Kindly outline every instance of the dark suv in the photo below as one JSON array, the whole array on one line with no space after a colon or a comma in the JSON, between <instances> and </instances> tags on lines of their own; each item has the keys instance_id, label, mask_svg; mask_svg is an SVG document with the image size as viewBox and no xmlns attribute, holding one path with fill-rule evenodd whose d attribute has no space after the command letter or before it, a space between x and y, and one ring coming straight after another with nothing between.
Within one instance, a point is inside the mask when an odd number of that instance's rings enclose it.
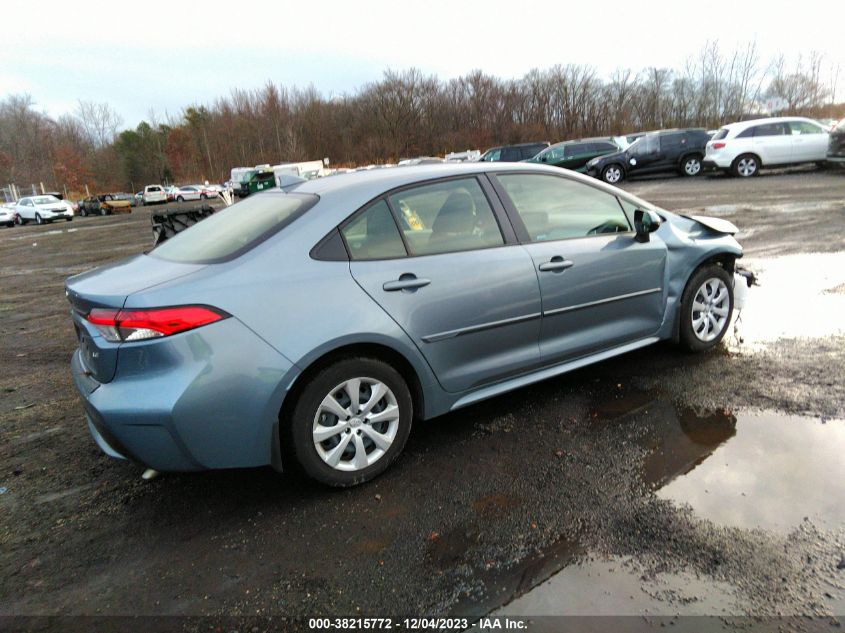
<instances>
[{"instance_id":1,"label":"dark suv","mask_svg":"<svg viewBox=\"0 0 845 633\"><path fill-rule=\"evenodd\" d=\"M549 141L537 142L495 147L489 149L480 157L479 161L492 162L518 162L529 159L550 146Z\"/></svg>"},{"instance_id":2,"label":"dark suv","mask_svg":"<svg viewBox=\"0 0 845 633\"><path fill-rule=\"evenodd\" d=\"M595 138L575 140L558 143L544 150L526 162L541 163L580 172L584 172L587 163L594 158L605 155L619 152L621 148L619 144L610 137Z\"/></svg>"},{"instance_id":3,"label":"dark suv","mask_svg":"<svg viewBox=\"0 0 845 633\"><path fill-rule=\"evenodd\" d=\"M586 173L614 185L627 177L666 172L677 172L683 175L693 177L701 173L706 144L711 137L704 129L686 129L684 130L665 130L649 133L638 139L625 150L593 159L586 166Z\"/></svg>"}]
</instances>

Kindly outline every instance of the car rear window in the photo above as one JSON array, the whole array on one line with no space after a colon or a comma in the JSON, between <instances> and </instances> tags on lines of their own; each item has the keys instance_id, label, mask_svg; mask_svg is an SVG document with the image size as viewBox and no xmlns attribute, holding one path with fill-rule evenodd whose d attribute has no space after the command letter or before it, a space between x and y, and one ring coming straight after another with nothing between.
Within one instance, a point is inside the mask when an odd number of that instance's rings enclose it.
<instances>
[{"instance_id":1,"label":"car rear window","mask_svg":"<svg viewBox=\"0 0 845 633\"><path fill-rule=\"evenodd\" d=\"M720 128L715 134L712 138L714 141L723 139L727 136L729 131L728 128Z\"/></svg>"},{"instance_id":2,"label":"car rear window","mask_svg":"<svg viewBox=\"0 0 845 633\"><path fill-rule=\"evenodd\" d=\"M169 261L188 263L214 263L228 260L243 254L279 231L316 204L318 196L310 194L272 192L252 196L207 218L171 238L151 251L150 255Z\"/></svg>"}]
</instances>

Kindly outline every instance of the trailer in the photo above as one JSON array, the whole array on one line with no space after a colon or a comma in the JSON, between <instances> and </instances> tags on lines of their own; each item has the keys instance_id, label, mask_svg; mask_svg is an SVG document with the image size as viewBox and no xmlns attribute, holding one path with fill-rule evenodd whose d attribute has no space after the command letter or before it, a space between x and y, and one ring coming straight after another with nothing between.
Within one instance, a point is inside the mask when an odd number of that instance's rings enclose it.
<instances>
[{"instance_id":1,"label":"trailer","mask_svg":"<svg viewBox=\"0 0 845 633\"><path fill-rule=\"evenodd\" d=\"M158 245L182 231L214 214L215 210L211 206L206 204L198 208L184 209L151 214L151 220L154 242L154 246Z\"/></svg>"}]
</instances>

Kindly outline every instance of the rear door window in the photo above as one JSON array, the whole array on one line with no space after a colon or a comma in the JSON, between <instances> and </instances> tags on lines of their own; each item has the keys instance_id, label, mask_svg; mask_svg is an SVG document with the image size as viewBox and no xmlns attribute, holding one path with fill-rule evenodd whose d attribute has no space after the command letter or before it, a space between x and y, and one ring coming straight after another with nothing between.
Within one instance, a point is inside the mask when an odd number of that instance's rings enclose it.
<instances>
[{"instance_id":1,"label":"rear door window","mask_svg":"<svg viewBox=\"0 0 845 633\"><path fill-rule=\"evenodd\" d=\"M754 129L754 137L759 137L782 136L787 134L786 125L783 123L772 123L755 126Z\"/></svg>"},{"instance_id":2,"label":"rear door window","mask_svg":"<svg viewBox=\"0 0 845 633\"><path fill-rule=\"evenodd\" d=\"M341 232L347 245L348 250L353 260L365 260L390 259L405 257L407 253L394 218L386 202L382 199L373 204L341 228Z\"/></svg>"},{"instance_id":3,"label":"rear door window","mask_svg":"<svg viewBox=\"0 0 845 633\"><path fill-rule=\"evenodd\" d=\"M410 255L425 255L487 248L504 244L502 234L486 196L475 177L441 182L403 190L390 196L389 200L398 217Z\"/></svg>"},{"instance_id":4,"label":"rear door window","mask_svg":"<svg viewBox=\"0 0 845 633\"><path fill-rule=\"evenodd\" d=\"M671 133L660 136L660 143L661 151L668 152L676 151L684 145L686 139L682 133Z\"/></svg>"}]
</instances>

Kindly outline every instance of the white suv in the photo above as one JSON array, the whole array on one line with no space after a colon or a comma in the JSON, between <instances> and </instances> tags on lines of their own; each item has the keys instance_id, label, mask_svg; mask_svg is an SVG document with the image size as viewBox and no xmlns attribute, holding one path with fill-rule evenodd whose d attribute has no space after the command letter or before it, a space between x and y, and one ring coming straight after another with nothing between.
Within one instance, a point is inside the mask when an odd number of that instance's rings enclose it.
<instances>
[{"instance_id":1,"label":"white suv","mask_svg":"<svg viewBox=\"0 0 845 633\"><path fill-rule=\"evenodd\" d=\"M757 175L762 167L780 166L812 162L823 163L826 159L829 134L819 123L810 119L798 117L777 117L733 123L721 127L707 144L705 158L702 163L705 168L715 168L732 172L735 176L746 177Z\"/></svg>"},{"instance_id":2,"label":"white suv","mask_svg":"<svg viewBox=\"0 0 845 633\"><path fill-rule=\"evenodd\" d=\"M142 196L142 204L144 205L156 203L166 203L168 200L166 190L160 185L149 185L145 187Z\"/></svg>"},{"instance_id":3,"label":"white suv","mask_svg":"<svg viewBox=\"0 0 845 633\"><path fill-rule=\"evenodd\" d=\"M17 201L15 208L18 224L26 224L30 221L34 221L39 225L59 219L71 221L74 215L73 207L69 203L59 199L51 194L22 197Z\"/></svg>"}]
</instances>

